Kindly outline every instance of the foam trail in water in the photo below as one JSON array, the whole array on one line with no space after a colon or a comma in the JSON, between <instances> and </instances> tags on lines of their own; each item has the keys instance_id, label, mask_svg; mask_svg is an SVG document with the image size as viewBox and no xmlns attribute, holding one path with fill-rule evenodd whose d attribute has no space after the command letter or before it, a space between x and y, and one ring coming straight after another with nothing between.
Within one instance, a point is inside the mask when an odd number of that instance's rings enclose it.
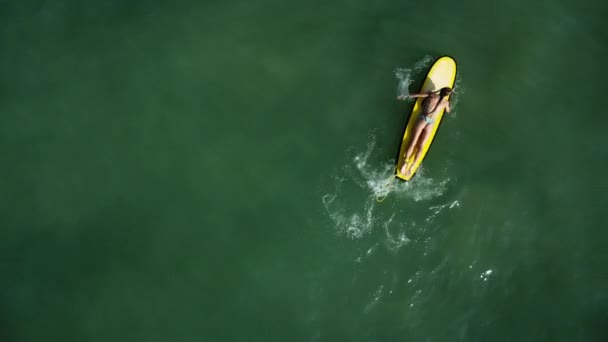
<instances>
[{"instance_id":1,"label":"foam trail in water","mask_svg":"<svg viewBox=\"0 0 608 342\"><path fill-rule=\"evenodd\" d=\"M379 300L383 297L384 293L384 285L380 284L376 290L373 295L373 299L366 305L363 311L367 314L368 313L378 304Z\"/></svg>"},{"instance_id":2,"label":"foam trail in water","mask_svg":"<svg viewBox=\"0 0 608 342\"><path fill-rule=\"evenodd\" d=\"M455 207L459 207L460 205L459 201L455 199L455 201L441 205L433 206L429 208L432 212L432 214L428 217L426 219L427 223L433 219L442 212L445 208L452 209Z\"/></svg>"},{"instance_id":3,"label":"foam trail in water","mask_svg":"<svg viewBox=\"0 0 608 342\"><path fill-rule=\"evenodd\" d=\"M448 184L449 178L439 181L424 176L423 172L419 171L412 181L404 183L394 178L394 164L390 162L378 163L371 161L376 142L375 136L371 133L366 150L356 153L344 167L345 174L336 177L335 192L326 194L322 198L322 202L329 217L333 222L338 233L343 234L353 239L358 239L371 232L376 228L381 229L386 233L386 245L389 250L395 250L407 244L409 240L405 233L403 224L393 221L395 213L386 213L387 205L378 203L377 199L395 194L397 199L407 199L415 201L428 200L442 195ZM360 194L363 189L363 196L362 200L357 201L355 196ZM383 212L376 214L378 205L382 205ZM357 190L354 195L345 195L346 190L351 192Z\"/></svg>"},{"instance_id":4,"label":"foam trail in water","mask_svg":"<svg viewBox=\"0 0 608 342\"><path fill-rule=\"evenodd\" d=\"M374 222L373 213L373 209L375 204L375 200L367 200L361 212L350 212L340 208L338 204L334 203L337 197L337 194L325 194L322 199L323 204L330 218L334 223L338 232L346 234L349 238L361 238L366 233L370 232Z\"/></svg>"},{"instance_id":5,"label":"foam trail in water","mask_svg":"<svg viewBox=\"0 0 608 342\"><path fill-rule=\"evenodd\" d=\"M392 251L395 251L410 242L410 240L405 233L405 231L400 231L396 238L390 233L389 226L395 216L394 213L384 225L385 230L387 239L387 248Z\"/></svg>"}]
</instances>

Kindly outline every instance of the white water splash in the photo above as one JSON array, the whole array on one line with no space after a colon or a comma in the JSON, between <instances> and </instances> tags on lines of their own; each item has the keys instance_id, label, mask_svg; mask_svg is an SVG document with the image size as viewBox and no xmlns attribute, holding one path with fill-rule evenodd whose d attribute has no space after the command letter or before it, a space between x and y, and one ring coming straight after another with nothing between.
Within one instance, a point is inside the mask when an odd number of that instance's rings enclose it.
<instances>
[{"instance_id":1,"label":"white water splash","mask_svg":"<svg viewBox=\"0 0 608 342\"><path fill-rule=\"evenodd\" d=\"M361 238L365 233L369 233L374 225L373 210L376 201L372 199L366 201L361 211L349 212L334 205L337 195L326 194L322 197L322 201L327 213L336 226L337 232L346 234L349 238Z\"/></svg>"},{"instance_id":2,"label":"white water splash","mask_svg":"<svg viewBox=\"0 0 608 342\"><path fill-rule=\"evenodd\" d=\"M334 224L337 232L345 235L352 239L359 239L377 229L383 229L385 233L385 244L389 250L396 250L408 244L410 240L405 233L406 225L402 222L394 222L395 212L387 213L386 209L391 209L389 203L380 204L377 200L388 196L395 195L394 199L386 199L386 201L403 200L412 200L416 202L430 199L443 195L450 178L439 181L424 176L424 173L419 171L412 181L405 183L395 179L394 174L394 164L387 162L378 164L371 161L376 142L375 136L371 134L366 150L355 154L344 167L344 174L336 177L335 192L322 195L322 202L329 217ZM357 201L356 197L363 195L362 199Z\"/></svg>"},{"instance_id":3,"label":"white water splash","mask_svg":"<svg viewBox=\"0 0 608 342\"><path fill-rule=\"evenodd\" d=\"M397 96L405 96L409 95L409 87L413 81L412 73L411 69L400 68L396 68L394 71L395 76L398 80L397 91Z\"/></svg>"},{"instance_id":4,"label":"white water splash","mask_svg":"<svg viewBox=\"0 0 608 342\"><path fill-rule=\"evenodd\" d=\"M404 182L394 177L394 162L388 162L378 165L368 161L376 145L375 135L371 135L365 152L357 154L353 159L357 173L352 174L352 168L347 165L348 169L352 175L354 180L360 187L368 189L371 193L370 196L376 198L382 198L394 193L400 198L408 198L417 201L426 200L440 196L444 191L450 179L448 178L438 182L432 178L425 177L424 172L424 168L421 166L414 177L408 182Z\"/></svg>"},{"instance_id":5,"label":"white water splash","mask_svg":"<svg viewBox=\"0 0 608 342\"><path fill-rule=\"evenodd\" d=\"M397 90L397 96L405 96L409 95L409 87L414 81L414 73L417 73L424 69L427 69L434 57L427 55L422 59L415 64L412 68L394 68L394 74L398 81Z\"/></svg>"},{"instance_id":6,"label":"white water splash","mask_svg":"<svg viewBox=\"0 0 608 342\"><path fill-rule=\"evenodd\" d=\"M492 269L488 269L488 270L482 273L481 272L480 279L481 279L485 282L486 280L487 282L490 276L493 272L493 270Z\"/></svg>"}]
</instances>

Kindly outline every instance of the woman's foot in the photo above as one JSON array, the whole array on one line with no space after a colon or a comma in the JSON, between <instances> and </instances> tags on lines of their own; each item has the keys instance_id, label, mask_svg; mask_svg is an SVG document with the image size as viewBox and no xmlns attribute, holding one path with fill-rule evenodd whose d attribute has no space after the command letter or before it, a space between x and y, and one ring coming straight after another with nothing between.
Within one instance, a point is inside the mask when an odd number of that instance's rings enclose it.
<instances>
[{"instance_id":1,"label":"woman's foot","mask_svg":"<svg viewBox=\"0 0 608 342\"><path fill-rule=\"evenodd\" d=\"M405 177L410 177L412 172L412 170L411 165L406 171L404 174Z\"/></svg>"},{"instance_id":2,"label":"woman's foot","mask_svg":"<svg viewBox=\"0 0 608 342\"><path fill-rule=\"evenodd\" d=\"M406 171L408 170L407 165L408 167L408 163L409 162L405 161L401 169L400 168L400 173L404 175L405 175Z\"/></svg>"}]
</instances>

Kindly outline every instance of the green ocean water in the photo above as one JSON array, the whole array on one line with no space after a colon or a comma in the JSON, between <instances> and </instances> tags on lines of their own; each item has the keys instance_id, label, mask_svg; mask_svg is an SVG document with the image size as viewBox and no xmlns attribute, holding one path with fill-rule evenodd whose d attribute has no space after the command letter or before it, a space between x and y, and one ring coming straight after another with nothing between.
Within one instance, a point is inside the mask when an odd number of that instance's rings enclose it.
<instances>
[{"instance_id":1,"label":"green ocean water","mask_svg":"<svg viewBox=\"0 0 608 342\"><path fill-rule=\"evenodd\" d=\"M608 52L608 3L599 0L511 1L496 2L336 1L285 2L273 0L235 1L2 1L0 27L0 341L608 341L607 192L606 106L604 57ZM422 168L412 182L387 184L412 102L396 101L397 93L417 91L433 59L450 54L459 64L453 116L446 117Z\"/></svg>"}]
</instances>

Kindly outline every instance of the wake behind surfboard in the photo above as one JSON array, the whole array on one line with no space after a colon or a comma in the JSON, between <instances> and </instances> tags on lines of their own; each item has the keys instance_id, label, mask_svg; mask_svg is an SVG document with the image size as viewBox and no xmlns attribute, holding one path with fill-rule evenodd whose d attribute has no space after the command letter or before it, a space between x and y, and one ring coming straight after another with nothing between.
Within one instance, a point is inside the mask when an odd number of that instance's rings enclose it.
<instances>
[{"instance_id":1,"label":"wake behind surfboard","mask_svg":"<svg viewBox=\"0 0 608 342\"><path fill-rule=\"evenodd\" d=\"M426 142L419 151L415 150L413 156L420 154L422 155L418 162L410 166L411 172L407 176L399 172L405 162L405 155L407 146L412 135L413 129L420 116L423 106L423 98L418 98L415 102L407 123L402 140L397 162L396 173L396 177L405 181L409 181L415 174L426 155L432 143L443 118L444 110L442 110L434 116L435 123ZM456 61L447 55L436 60L430 69L420 90L420 94L438 90L444 87L448 87L453 88L456 76ZM410 157L408 164L413 163L416 158Z\"/></svg>"}]
</instances>

